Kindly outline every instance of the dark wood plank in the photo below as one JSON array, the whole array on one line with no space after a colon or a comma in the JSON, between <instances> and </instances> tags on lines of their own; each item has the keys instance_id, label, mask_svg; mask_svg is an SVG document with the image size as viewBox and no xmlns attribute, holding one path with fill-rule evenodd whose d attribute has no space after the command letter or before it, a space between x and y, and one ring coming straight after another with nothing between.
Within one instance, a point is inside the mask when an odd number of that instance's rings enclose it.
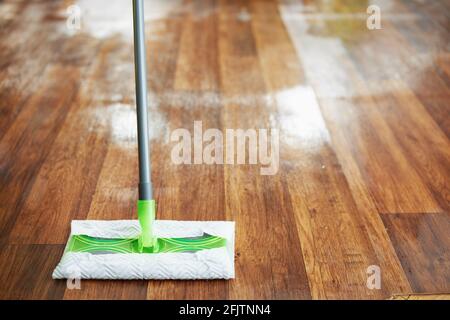
<instances>
[{"instance_id":1,"label":"dark wood plank","mask_svg":"<svg viewBox=\"0 0 450 320\"><path fill-rule=\"evenodd\" d=\"M1 239L5 240L8 236L14 225L18 221L25 224L31 222L17 218L22 212L25 201L35 182L37 175L52 147L57 135L62 128L65 119L69 111L68 106L78 90L79 73L76 68L57 65L49 65L42 76L45 80L37 92L27 103L7 132L3 135L0 141L1 154L10 156L0 158L1 181L0 190L0 197L2 204L0 217ZM63 75L64 80L60 80ZM61 96L61 92L66 93ZM33 239L28 243L33 243Z\"/></svg>"},{"instance_id":2,"label":"dark wood plank","mask_svg":"<svg viewBox=\"0 0 450 320\"><path fill-rule=\"evenodd\" d=\"M65 300L83 299L94 300L117 300L121 299L132 300L142 300L146 299L147 285L147 281L143 280L116 280L112 281L102 280L79 280L80 288L66 289L63 295Z\"/></svg>"},{"instance_id":3,"label":"dark wood plank","mask_svg":"<svg viewBox=\"0 0 450 320\"><path fill-rule=\"evenodd\" d=\"M62 299L66 285L66 281L62 280L52 280L51 276L54 268L59 260L65 247L61 245L7 245L0 250L0 299Z\"/></svg>"},{"instance_id":4,"label":"dark wood plank","mask_svg":"<svg viewBox=\"0 0 450 320\"><path fill-rule=\"evenodd\" d=\"M437 293L447 293L450 289L450 252L448 249L450 245L450 214L446 213L411 213L407 214L382 214L381 216L396 250L403 267L415 293L422 293L426 292Z\"/></svg>"},{"instance_id":5,"label":"dark wood plank","mask_svg":"<svg viewBox=\"0 0 450 320\"><path fill-rule=\"evenodd\" d=\"M376 98L377 108L382 111L387 121L408 158L409 162L414 166L419 175L426 184L442 210L446 212L450 210L450 185L448 181L450 174L450 142L443 132L413 93L401 82L394 81L390 84L391 88L395 88L392 94Z\"/></svg>"},{"instance_id":6,"label":"dark wood plank","mask_svg":"<svg viewBox=\"0 0 450 320\"><path fill-rule=\"evenodd\" d=\"M450 117L448 116L450 113L450 106L448 102L448 96L436 97L428 97L419 95L417 97L422 105L425 107L428 112L439 126L443 132L444 132L448 139L450 139Z\"/></svg>"}]
</instances>

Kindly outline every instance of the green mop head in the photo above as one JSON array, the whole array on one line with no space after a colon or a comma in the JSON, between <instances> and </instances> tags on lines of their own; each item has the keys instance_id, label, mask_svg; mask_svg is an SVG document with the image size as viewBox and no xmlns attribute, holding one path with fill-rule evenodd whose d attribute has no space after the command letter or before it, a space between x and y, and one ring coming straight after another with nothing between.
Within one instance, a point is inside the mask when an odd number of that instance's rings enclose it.
<instances>
[{"instance_id":1,"label":"green mop head","mask_svg":"<svg viewBox=\"0 0 450 320\"><path fill-rule=\"evenodd\" d=\"M154 200L138 200L138 221L132 220L94 221L96 220L72 221L72 231L62 259L52 275L56 279L67 278L102 279L225 279L234 278L234 222L224 221L178 221L154 220L156 207Z\"/></svg>"},{"instance_id":2,"label":"green mop head","mask_svg":"<svg viewBox=\"0 0 450 320\"><path fill-rule=\"evenodd\" d=\"M155 200L138 200L138 216L142 231L141 236L137 238L123 239L110 239L94 237L86 235L75 235L70 238L67 250L71 252L83 252L136 253L192 252L208 249L218 248L226 246L226 239L221 237L206 234L197 237L179 238L157 238L153 237L153 223L155 215Z\"/></svg>"}]
</instances>

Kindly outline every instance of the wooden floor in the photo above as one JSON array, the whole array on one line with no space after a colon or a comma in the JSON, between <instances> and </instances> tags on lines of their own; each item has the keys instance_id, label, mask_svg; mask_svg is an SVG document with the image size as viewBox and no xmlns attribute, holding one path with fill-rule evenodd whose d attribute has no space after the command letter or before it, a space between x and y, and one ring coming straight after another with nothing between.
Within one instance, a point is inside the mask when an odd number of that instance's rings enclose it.
<instances>
[{"instance_id":1,"label":"wooden floor","mask_svg":"<svg viewBox=\"0 0 450 320\"><path fill-rule=\"evenodd\" d=\"M64 299L119 298L152 299L384 299L396 295L450 293L450 1L389 1L261 1L204 0L200 1L145 1L152 144L152 174L160 219L207 220L236 220L236 279L231 281L81 281L81 290L67 290L65 281L53 281L50 274L62 255L72 219L127 219L136 218L137 172L131 10L131 1L107 0L50 1L0 0L0 298ZM174 165L171 161L170 131L180 127L192 130L194 120L203 120L203 128L236 129L278 128L280 132L279 172L272 176L259 175L259 165ZM368 4L380 3L382 30L368 30L366 24ZM81 30L68 29L66 9L73 3L81 9ZM375 265L381 269L381 289L367 289L368 268Z\"/></svg>"},{"instance_id":2,"label":"wooden floor","mask_svg":"<svg viewBox=\"0 0 450 320\"><path fill-rule=\"evenodd\" d=\"M448 294L412 294L410 295L395 295L388 300L450 300L450 295Z\"/></svg>"}]
</instances>

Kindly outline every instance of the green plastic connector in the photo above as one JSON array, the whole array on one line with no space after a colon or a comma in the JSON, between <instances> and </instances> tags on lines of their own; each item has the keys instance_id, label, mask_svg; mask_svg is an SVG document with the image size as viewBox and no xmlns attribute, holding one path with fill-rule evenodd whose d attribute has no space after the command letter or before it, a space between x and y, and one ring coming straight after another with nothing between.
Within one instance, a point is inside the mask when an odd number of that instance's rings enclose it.
<instances>
[{"instance_id":1,"label":"green plastic connector","mask_svg":"<svg viewBox=\"0 0 450 320\"><path fill-rule=\"evenodd\" d=\"M141 228L142 232L139 238L139 247L141 252L143 252L145 248L153 248L157 244L156 239L153 235L153 222L155 219L156 205L155 200L138 200L137 205L138 218Z\"/></svg>"},{"instance_id":2,"label":"green plastic connector","mask_svg":"<svg viewBox=\"0 0 450 320\"><path fill-rule=\"evenodd\" d=\"M217 248L225 247L227 243L226 239L221 237L207 234L203 234L202 236L186 238L156 238L156 244L152 247L143 247L139 238L100 238L83 235L74 235L70 238L67 250L69 252L85 252L101 254L104 253L130 253L145 254L166 253L193 252Z\"/></svg>"},{"instance_id":3,"label":"green plastic connector","mask_svg":"<svg viewBox=\"0 0 450 320\"><path fill-rule=\"evenodd\" d=\"M164 253L189 252L225 247L227 243L225 238L204 233L204 234L196 237L180 238L156 238L153 233L153 223L155 219L156 208L156 204L154 200L138 200L137 204L138 218L141 228L141 235L136 238L99 238L86 235L75 235L70 238L67 251L72 252L109 253L137 253L141 254Z\"/></svg>"}]
</instances>

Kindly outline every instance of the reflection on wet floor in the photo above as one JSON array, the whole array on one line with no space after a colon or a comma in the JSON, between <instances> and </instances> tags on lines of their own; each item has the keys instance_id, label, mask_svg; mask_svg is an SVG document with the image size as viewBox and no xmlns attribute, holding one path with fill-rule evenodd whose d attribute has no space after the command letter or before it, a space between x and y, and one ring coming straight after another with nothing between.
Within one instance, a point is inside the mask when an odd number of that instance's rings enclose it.
<instances>
[{"instance_id":1,"label":"reflection on wet floor","mask_svg":"<svg viewBox=\"0 0 450 320\"><path fill-rule=\"evenodd\" d=\"M388 85L384 85L384 81L391 79L401 79L416 87L424 85L423 76L436 62L437 56L429 51L425 54L415 54L403 37L402 27L414 21L423 21L424 17L417 14L403 13L406 9L396 1L375 1L370 4L379 4L382 10L382 30L369 30L366 26L367 15L365 6L358 1L332 5L333 0L326 5L319 1L318 3L301 5L296 4L280 5L280 11L290 36L299 53L299 57L309 81L314 84L314 89L319 97L350 97L367 94L368 90L364 88L366 84L372 94L382 94L390 90ZM416 39L414 43L433 48L437 45L442 45L445 33L432 35L429 39ZM356 81L360 86L348 85ZM434 79L434 83L439 85L439 81ZM409 34L414 33L413 29L409 30Z\"/></svg>"},{"instance_id":2,"label":"reflection on wet floor","mask_svg":"<svg viewBox=\"0 0 450 320\"><path fill-rule=\"evenodd\" d=\"M96 38L103 39L114 35L118 35L122 36L124 41L128 42L132 42L133 37L132 28L132 1L114 0L76 0L71 4L78 7L80 11L81 24L82 24L81 30ZM181 0L172 0L170 1L146 1L145 13L144 18L146 22L152 22L170 18L171 14L177 14L177 9L184 8L181 4ZM61 8L60 15L68 17L70 14L66 7Z\"/></svg>"},{"instance_id":3,"label":"reflection on wet floor","mask_svg":"<svg viewBox=\"0 0 450 320\"><path fill-rule=\"evenodd\" d=\"M98 132L103 131L107 132L109 134L110 142L115 144L120 147L136 149L137 132L136 121L136 111L134 105L119 103L112 103L114 104L89 109L89 115L83 115L94 117L96 120L88 130L93 130ZM167 136L165 133L167 129L167 121L162 118L160 114L153 109L149 116L149 140L160 139Z\"/></svg>"},{"instance_id":4,"label":"reflection on wet floor","mask_svg":"<svg viewBox=\"0 0 450 320\"><path fill-rule=\"evenodd\" d=\"M313 89L310 87L299 86L290 88L275 93L275 98L277 106L278 121L283 139L291 148L295 148L312 151L315 149L320 149L325 144L330 142L327 130L319 109L318 102Z\"/></svg>"}]
</instances>

